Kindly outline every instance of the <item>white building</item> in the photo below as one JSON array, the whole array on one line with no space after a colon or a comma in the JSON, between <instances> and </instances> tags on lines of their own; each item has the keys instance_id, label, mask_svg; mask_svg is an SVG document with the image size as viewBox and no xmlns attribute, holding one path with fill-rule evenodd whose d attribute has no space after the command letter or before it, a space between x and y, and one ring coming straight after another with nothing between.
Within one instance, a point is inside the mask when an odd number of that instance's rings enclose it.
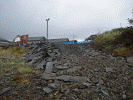
<instances>
[{"instance_id":1,"label":"white building","mask_svg":"<svg viewBox=\"0 0 133 100\"><path fill-rule=\"evenodd\" d=\"M20 42L21 37L22 36L18 35L13 39L13 42Z\"/></svg>"}]
</instances>

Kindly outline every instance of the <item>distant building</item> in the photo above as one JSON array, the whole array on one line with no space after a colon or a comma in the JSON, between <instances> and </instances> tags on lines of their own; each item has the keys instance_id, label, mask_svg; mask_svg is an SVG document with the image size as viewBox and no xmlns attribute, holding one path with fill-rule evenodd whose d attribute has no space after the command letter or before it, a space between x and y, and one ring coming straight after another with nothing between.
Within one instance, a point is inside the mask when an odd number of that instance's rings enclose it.
<instances>
[{"instance_id":1,"label":"distant building","mask_svg":"<svg viewBox=\"0 0 133 100\"><path fill-rule=\"evenodd\" d=\"M8 41L7 40L0 37L0 43L10 42Z\"/></svg>"},{"instance_id":2,"label":"distant building","mask_svg":"<svg viewBox=\"0 0 133 100\"><path fill-rule=\"evenodd\" d=\"M71 42L77 42L77 40L70 40L72 41L68 41Z\"/></svg>"},{"instance_id":3,"label":"distant building","mask_svg":"<svg viewBox=\"0 0 133 100\"><path fill-rule=\"evenodd\" d=\"M60 38L58 39L48 39L49 42L54 43L58 43L65 42L69 42L69 39L67 38Z\"/></svg>"},{"instance_id":4,"label":"distant building","mask_svg":"<svg viewBox=\"0 0 133 100\"><path fill-rule=\"evenodd\" d=\"M39 41L46 41L46 38L42 36L43 37L28 37L28 43L31 43ZM25 36L22 40L25 42L26 41L26 37Z\"/></svg>"},{"instance_id":5,"label":"distant building","mask_svg":"<svg viewBox=\"0 0 133 100\"><path fill-rule=\"evenodd\" d=\"M13 42L20 42L20 40L21 36L19 35L17 35L13 40Z\"/></svg>"},{"instance_id":6,"label":"distant building","mask_svg":"<svg viewBox=\"0 0 133 100\"><path fill-rule=\"evenodd\" d=\"M28 42L31 43L35 41L35 42L38 41L45 41L46 39L46 38L42 36L43 37L28 37ZM18 34L13 40L13 42L20 42L21 38L20 34L19 36ZM24 42L26 42L26 37L23 37L22 40Z\"/></svg>"}]
</instances>

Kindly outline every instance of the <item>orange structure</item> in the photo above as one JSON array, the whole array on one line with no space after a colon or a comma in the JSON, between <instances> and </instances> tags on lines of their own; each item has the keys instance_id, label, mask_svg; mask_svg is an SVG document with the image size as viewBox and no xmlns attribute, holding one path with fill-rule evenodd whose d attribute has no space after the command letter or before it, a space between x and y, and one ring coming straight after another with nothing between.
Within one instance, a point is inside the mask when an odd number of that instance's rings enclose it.
<instances>
[{"instance_id":1,"label":"orange structure","mask_svg":"<svg viewBox=\"0 0 133 100\"><path fill-rule=\"evenodd\" d=\"M22 35L20 41L21 44L22 42L22 38L25 37L26 37L26 45L28 41L28 36L29 34L26 35Z\"/></svg>"}]
</instances>

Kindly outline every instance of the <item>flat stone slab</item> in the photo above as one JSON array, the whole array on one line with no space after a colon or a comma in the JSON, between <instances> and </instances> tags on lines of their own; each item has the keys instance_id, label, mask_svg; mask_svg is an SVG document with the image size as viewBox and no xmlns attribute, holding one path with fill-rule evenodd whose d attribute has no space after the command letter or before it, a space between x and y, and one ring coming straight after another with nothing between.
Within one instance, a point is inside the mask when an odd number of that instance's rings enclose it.
<instances>
[{"instance_id":1,"label":"flat stone slab","mask_svg":"<svg viewBox=\"0 0 133 100\"><path fill-rule=\"evenodd\" d=\"M106 67L106 72L112 72L113 70L113 68Z\"/></svg>"},{"instance_id":2,"label":"flat stone slab","mask_svg":"<svg viewBox=\"0 0 133 100\"><path fill-rule=\"evenodd\" d=\"M44 59L42 62L37 65L35 69L43 69L43 65L44 67L46 65L46 61Z\"/></svg>"},{"instance_id":3,"label":"flat stone slab","mask_svg":"<svg viewBox=\"0 0 133 100\"><path fill-rule=\"evenodd\" d=\"M80 66L75 66L75 67L68 69L67 72L74 72L83 68Z\"/></svg>"},{"instance_id":4,"label":"flat stone slab","mask_svg":"<svg viewBox=\"0 0 133 100\"><path fill-rule=\"evenodd\" d=\"M45 73L52 73L53 69L53 62L47 62L46 66Z\"/></svg>"},{"instance_id":5,"label":"flat stone slab","mask_svg":"<svg viewBox=\"0 0 133 100\"><path fill-rule=\"evenodd\" d=\"M82 82L86 82L90 79L86 77L73 76L63 75L56 77L51 77L51 74L47 73L44 72L41 78L47 80L62 80L68 82L66 81L70 82L69 81Z\"/></svg>"},{"instance_id":6,"label":"flat stone slab","mask_svg":"<svg viewBox=\"0 0 133 100\"><path fill-rule=\"evenodd\" d=\"M51 88L45 87L42 89L47 93L51 93L53 90Z\"/></svg>"},{"instance_id":7,"label":"flat stone slab","mask_svg":"<svg viewBox=\"0 0 133 100\"><path fill-rule=\"evenodd\" d=\"M41 78L47 80L56 79L56 77L51 77L51 74L50 73L46 73L44 72Z\"/></svg>"},{"instance_id":8,"label":"flat stone slab","mask_svg":"<svg viewBox=\"0 0 133 100\"><path fill-rule=\"evenodd\" d=\"M75 66L75 67L67 69L63 67L61 67L65 69L61 71L59 72L62 73L66 72L71 73L81 69L83 68L80 66Z\"/></svg>"},{"instance_id":9,"label":"flat stone slab","mask_svg":"<svg viewBox=\"0 0 133 100\"><path fill-rule=\"evenodd\" d=\"M80 82L85 82L89 79L86 77L73 76L63 75L55 78L60 80L67 81L78 81L76 82L82 81Z\"/></svg>"},{"instance_id":10,"label":"flat stone slab","mask_svg":"<svg viewBox=\"0 0 133 100\"><path fill-rule=\"evenodd\" d=\"M83 81L83 85L88 86L86 87L91 88L92 87L92 83L84 82Z\"/></svg>"},{"instance_id":11,"label":"flat stone slab","mask_svg":"<svg viewBox=\"0 0 133 100\"><path fill-rule=\"evenodd\" d=\"M55 68L61 70L70 68L68 67L56 66Z\"/></svg>"},{"instance_id":12,"label":"flat stone slab","mask_svg":"<svg viewBox=\"0 0 133 100\"><path fill-rule=\"evenodd\" d=\"M47 85L51 88L54 88L55 89L59 87L59 84L55 83L51 83Z\"/></svg>"}]
</instances>

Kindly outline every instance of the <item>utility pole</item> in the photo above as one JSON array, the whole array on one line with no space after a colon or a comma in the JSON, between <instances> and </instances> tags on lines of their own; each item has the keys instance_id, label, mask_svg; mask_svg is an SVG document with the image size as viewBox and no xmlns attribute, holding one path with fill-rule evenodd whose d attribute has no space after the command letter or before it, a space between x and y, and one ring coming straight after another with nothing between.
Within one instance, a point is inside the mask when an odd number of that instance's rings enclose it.
<instances>
[{"instance_id":1,"label":"utility pole","mask_svg":"<svg viewBox=\"0 0 133 100\"><path fill-rule=\"evenodd\" d=\"M46 18L47 24L47 43L48 41L48 22L50 19L49 17L47 20Z\"/></svg>"},{"instance_id":2,"label":"utility pole","mask_svg":"<svg viewBox=\"0 0 133 100\"><path fill-rule=\"evenodd\" d=\"M74 40L76 36L76 35L73 34L73 43L74 45Z\"/></svg>"},{"instance_id":3,"label":"utility pole","mask_svg":"<svg viewBox=\"0 0 133 100\"><path fill-rule=\"evenodd\" d=\"M73 34L73 41L75 39L76 35Z\"/></svg>"},{"instance_id":4,"label":"utility pole","mask_svg":"<svg viewBox=\"0 0 133 100\"><path fill-rule=\"evenodd\" d=\"M120 24L121 29L122 27L121 22Z\"/></svg>"}]
</instances>

